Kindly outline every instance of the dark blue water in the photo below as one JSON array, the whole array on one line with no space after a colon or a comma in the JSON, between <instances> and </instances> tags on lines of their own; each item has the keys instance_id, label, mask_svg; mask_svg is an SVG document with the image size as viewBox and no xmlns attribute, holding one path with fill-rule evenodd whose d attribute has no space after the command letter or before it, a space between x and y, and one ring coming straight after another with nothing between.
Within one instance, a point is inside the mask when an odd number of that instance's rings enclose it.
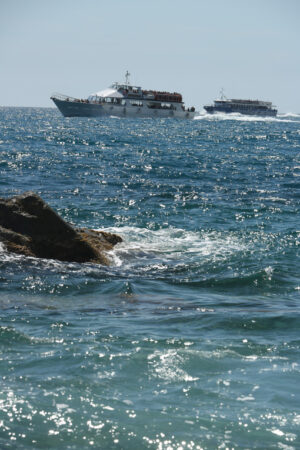
<instances>
[{"instance_id":1,"label":"dark blue water","mask_svg":"<svg viewBox=\"0 0 300 450\"><path fill-rule=\"evenodd\" d=\"M0 197L9 197L27 190L34 190L68 221L78 226L117 232L125 241L109 254L111 267L41 260L8 254L2 246L0 252L0 448L21 449L236 449L300 449L300 275L299 254L300 232L300 116L282 116L277 119L263 119L222 116L200 118L195 121L102 119L65 119L54 109L22 108L0 108Z\"/></svg>"}]
</instances>

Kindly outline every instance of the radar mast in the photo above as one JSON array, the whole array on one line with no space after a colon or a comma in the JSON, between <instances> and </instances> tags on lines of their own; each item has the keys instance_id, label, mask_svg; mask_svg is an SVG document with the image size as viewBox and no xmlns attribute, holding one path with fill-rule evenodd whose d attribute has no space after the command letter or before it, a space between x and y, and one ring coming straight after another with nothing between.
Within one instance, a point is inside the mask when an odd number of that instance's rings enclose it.
<instances>
[{"instance_id":1,"label":"radar mast","mask_svg":"<svg viewBox=\"0 0 300 450\"><path fill-rule=\"evenodd\" d=\"M220 100L227 100L227 98L224 93L224 88L222 87L219 94L220 96Z\"/></svg>"},{"instance_id":2,"label":"radar mast","mask_svg":"<svg viewBox=\"0 0 300 450\"><path fill-rule=\"evenodd\" d=\"M129 86L130 84L129 78L130 76L130 72L129 74L128 69L125 74L125 82L126 86Z\"/></svg>"}]
</instances>

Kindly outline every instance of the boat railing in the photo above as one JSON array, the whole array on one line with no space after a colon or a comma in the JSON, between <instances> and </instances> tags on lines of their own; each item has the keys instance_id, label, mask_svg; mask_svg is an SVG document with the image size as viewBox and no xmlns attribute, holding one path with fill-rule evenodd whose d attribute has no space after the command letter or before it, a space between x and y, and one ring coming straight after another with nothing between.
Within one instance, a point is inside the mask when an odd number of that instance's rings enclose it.
<instances>
[{"instance_id":1,"label":"boat railing","mask_svg":"<svg viewBox=\"0 0 300 450\"><path fill-rule=\"evenodd\" d=\"M51 95L51 99L56 99L64 101L76 102L80 101L80 100L73 97L58 93L54 93Z\"/></svg>"}]
</instances>

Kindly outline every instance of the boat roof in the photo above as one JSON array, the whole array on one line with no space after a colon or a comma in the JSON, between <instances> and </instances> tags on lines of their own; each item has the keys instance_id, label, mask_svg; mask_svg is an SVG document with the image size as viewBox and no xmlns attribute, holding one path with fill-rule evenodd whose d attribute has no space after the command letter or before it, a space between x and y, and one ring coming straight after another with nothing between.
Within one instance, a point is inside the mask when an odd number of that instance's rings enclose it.
<instances>
[{"instance_id":1,"label":"boat roof","mask_svg":"<svg viewBox=\"0 0 300 450\"><path fill-rule=\"evenodd\" d=\"M258 105L271 106L272 104L272 102L259 100L243 99L229 99L225 98L227 99L219 99L215 100L215 103L232 103L239 104Z\"/></svg>"},{"instance_id":2,"label":"boat roof","mask_svg":"<svg viewBox=\"0 0 300 450\"><path fill-rule=\"evenodd\" d=\"M114 82L110 87L100 91L90 94L89 99L102 98L127 98L127 96L131 98L134 97L141 98L144 96L148 97L151 96L153 97L158 96L169 96L167 100L171 101L182 102L182 97L180 93L172 92L174 93L151 90L144 90L139 86L134 86L130 84L129 79L129 75L128 70L125 75L126 83L122 83ZM176 96L176 99L174 100L173 96ZM162 98L156 100L164 100Z\"/></svg>"},{"instance_id":3,"label":"boat roof","mask_svg":"<svg viewBox=\"0 0 300 450\"><path fill-rule=\"evenodd\" d=\"M105 97L122 98L124 97L123 94L116 89L112 88L108 88L103 90L102 90L95 93L91 94L91 97Z\"/></svg>"}]
</instances>

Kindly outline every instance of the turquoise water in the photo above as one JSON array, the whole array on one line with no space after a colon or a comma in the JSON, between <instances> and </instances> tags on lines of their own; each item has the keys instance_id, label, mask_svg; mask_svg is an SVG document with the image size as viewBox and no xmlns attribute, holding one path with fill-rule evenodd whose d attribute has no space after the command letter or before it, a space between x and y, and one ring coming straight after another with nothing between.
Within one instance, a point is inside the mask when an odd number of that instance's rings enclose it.
<instances>
[{"instance_id":1,"label":"turquoise water","mask_svg":"<svg viewBox=\"0 0 300 450\"><path fill-rule=\"evenodd\" d=\"M299 254L300 232L299 217L300 195L300 115L283 115L276 119L243 118L239 116L202 116L194 121L64 118L54 109L24 108L0 108L0 197L9 197L27 190L35 190L64 218L77 226L114 231L125 240L109 254L111 267L42 260L9 254L0 246L0 448L21 449L236 449L300 449L300 277Z\"/></svg>"}]
</instances>

